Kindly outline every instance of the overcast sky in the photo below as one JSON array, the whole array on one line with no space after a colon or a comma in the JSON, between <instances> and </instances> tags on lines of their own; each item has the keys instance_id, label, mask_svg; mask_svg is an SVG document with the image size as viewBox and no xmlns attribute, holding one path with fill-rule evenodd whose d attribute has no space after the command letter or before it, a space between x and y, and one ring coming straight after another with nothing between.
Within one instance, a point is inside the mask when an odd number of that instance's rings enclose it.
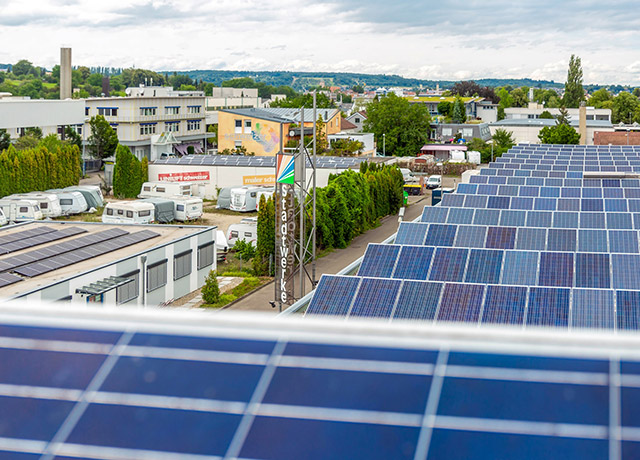
<instances>
[{"instance_id":1,"label":"overcast sky","mask_svg":"<svg viewBox=\"0 0 640 460\"><path fill-rule=\"evenodd\" d=\"M565 81L570 54L581 56L585 83L614 83L640 85L640 15L637 1L490 0L344 0L338 1L302 0L30 0L26 2L0 0L0 63L14 63L23 58L49 68L58 63L60 46L73 47L73 65L149 68L155 70L188 70L193 69L331 71L395 74L426 79L529 78Z\"/></svg>"}]
</instances>

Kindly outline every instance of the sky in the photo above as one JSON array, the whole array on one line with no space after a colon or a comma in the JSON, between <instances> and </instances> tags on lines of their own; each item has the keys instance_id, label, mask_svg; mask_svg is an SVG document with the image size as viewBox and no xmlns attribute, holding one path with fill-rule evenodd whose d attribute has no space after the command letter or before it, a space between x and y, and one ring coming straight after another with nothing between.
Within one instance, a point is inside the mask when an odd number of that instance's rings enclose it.
<instances>
[{"instance_id":1,"label":"sky","mask_svg":"<svg viewBox=\"0 0 640 460\"><path fill-rule=\"evenodd\" d=\"M333 1L311 0L30 0L26 2L0 0L0 63L14 63L23 58L48 69L59 62L61 46L73 48L73 65L145 68L155 70L272 70L380 73L432 80L463 80L485 78L528 78L565 81L570 55L581 57L585 83L640 85L640 14L635 1L491 0L347 0Z\"/></svg>"}]
</instances>

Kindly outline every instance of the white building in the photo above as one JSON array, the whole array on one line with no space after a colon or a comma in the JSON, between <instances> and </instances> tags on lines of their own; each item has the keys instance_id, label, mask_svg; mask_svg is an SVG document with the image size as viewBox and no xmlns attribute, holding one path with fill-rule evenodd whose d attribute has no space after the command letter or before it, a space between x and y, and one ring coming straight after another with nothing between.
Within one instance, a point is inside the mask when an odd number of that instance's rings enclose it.
<instances>
[{"instance_id":1,"label":"white building","mask_svg":"<svg viewBox=\"0 0 640 460\"><path fill-rule=\"evenodd\" d=\"M81 135L85 121L85 105L83 100L35 100L19 97L0 97L0 129L6 129L12 139L16 139L25 133L26 128L37 127L41 129L44 137L50 134L62 135L65 126L71 126Z\"/></svg>"},{"instance_id":2,"label":"white building","mask_svg":"<svg viewBox=\"0 0 640 460\"><path fill-rule=\"evenodd\" d=\"M542 104L530 103L528 107L513 107L504 109L505 115L505 119L509 120L532 119L539 119L540 115L545 111L548 111L552 116L557 117L560 113L560 109L556 108L545 108ZM586 107L586 121L606 121L611 123L611 119L612 113L610 109L597 109L593 107ZM569 119L572 121L578 122L579 118L579 108L567 108Z\"/></svg>"},{"instance_id":3,"label":"white building","mask_svg":"<svg viewBox=\"0 0 640 460\"><path fill-rule=\"evenodd\" d=\"M493 136L497 129L501 128L513 133L513 137L516 143L540 143L538 135L543 127L547 126L551 127L556 125L556 120L552 119L527 119L505 119L490 125L491 135ZM586 145L594 145L594 140L595 132L613 132L614 128L610 121L597 120L586 120ZM577 119L570 122L571 126L579 133L579 123Z\"/></svg>"}]
</instances>

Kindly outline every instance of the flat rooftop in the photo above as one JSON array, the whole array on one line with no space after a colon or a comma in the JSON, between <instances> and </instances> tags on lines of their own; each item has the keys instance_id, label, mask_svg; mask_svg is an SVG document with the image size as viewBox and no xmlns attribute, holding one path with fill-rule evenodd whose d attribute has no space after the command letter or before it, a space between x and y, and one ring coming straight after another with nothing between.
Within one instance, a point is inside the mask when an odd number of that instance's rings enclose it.
<instances>
[{"instance_id":1,"label":"flat rooftop","mask_svg":"<svg viewBox=\"0 0 640 460\"><path fill-rule=\"evenodd\" d=\"M210 227L169 225L132 225L74 222L52 222L39 221L0 228L0 298L10 298L97 268L152 248L164 245L198 233Z\"/></svg>"}]
</instances>

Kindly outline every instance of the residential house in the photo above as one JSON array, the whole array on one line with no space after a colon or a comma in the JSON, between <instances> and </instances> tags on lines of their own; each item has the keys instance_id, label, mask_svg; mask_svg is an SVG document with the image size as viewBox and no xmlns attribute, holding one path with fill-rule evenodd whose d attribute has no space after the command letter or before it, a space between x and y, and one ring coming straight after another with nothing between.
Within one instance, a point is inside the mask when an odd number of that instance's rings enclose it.
<instances>
[{"instance_id":1,"label":"residential house","mask_svg":"<svg viewBox=\"0 0 640 460\"><path fill-rule=\"evenodd\" d=\"M346 118L346 120L353 124L357 127L357 132L362 132L364 123L367 119L366 112L364 111L360 111L354 113Z\"/></svg>"},{"instance_id":2,"label":"residential house","mask_svg":"<svg viewBox=\"0 0 640 460\"><path fill-rule=\"evenodd\" d=\"M497 119L497 105L480 97L460 97L465 106L466 117L474 119L480 119L487 122L491 122ZM414 96L405 98L411 103L425 104L429 110L430 114L434 117L438 116L438 105L443 102L455 103L456 97L447 96Z\"/></svg>"},{"instance_id":3,"label":"residential house","mask_svg":"<svg viewBox=\"0 0 640 460\"><path fill-rule=\"evenodd\" d=\"M467 123L463 124L447 123L433 123L431 126L431 130L430 134L431 140L439 142L446 142L451 140L458 135L463 139L469 141L474 138L478 138L487 141L491 139L491 132L488 123Z\"/></svg>"}]
</instances>

